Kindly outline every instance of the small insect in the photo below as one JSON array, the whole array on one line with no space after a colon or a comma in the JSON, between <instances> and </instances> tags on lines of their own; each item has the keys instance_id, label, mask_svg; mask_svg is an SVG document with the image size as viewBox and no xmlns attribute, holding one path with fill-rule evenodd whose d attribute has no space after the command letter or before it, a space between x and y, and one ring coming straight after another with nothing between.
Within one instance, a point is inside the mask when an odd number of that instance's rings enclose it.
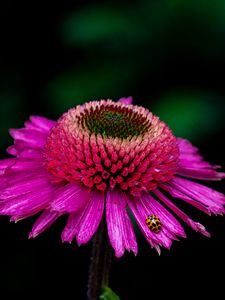
<instances>
[{"instance_id":1,"label":"small insect","mask_svg":"<svg viewBox=\"0 0 225 300\"><path fill-rule=\"evenodd\" d=\"M146 219L145 221L147 226L148 226L149 229L155 233L159 233L161 229L161 223L160 219L157 216L153 215L149 215Z\"/></svg>"}]
</instances>

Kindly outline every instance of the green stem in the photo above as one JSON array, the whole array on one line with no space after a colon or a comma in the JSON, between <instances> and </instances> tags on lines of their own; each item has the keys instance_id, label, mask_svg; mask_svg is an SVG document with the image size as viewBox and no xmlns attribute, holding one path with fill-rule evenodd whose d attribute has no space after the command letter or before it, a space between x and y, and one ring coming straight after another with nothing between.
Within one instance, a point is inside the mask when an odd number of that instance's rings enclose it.
<instances>
[{"instance_id":1,"label":"green stem","mask_svg":"<svg viewBox=\"0 0 225 300\"><path fill-rule=\"evenodd\" d=\"M109 242L106 224L105 219L103 219L97 232L93 240L92 252L91 263L89 273L88 287L87 298L89 300L99 300L100 295L101 291L104 287L108 286L109 276L112 254L112 248Z\"/></svg>"}]
</instances>

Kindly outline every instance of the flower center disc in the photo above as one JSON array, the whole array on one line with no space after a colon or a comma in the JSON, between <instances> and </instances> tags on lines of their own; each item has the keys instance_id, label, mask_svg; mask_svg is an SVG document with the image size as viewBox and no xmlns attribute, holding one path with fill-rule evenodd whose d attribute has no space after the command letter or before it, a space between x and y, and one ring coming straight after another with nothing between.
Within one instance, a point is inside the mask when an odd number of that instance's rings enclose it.
<instances>
[{"instance_id":1,"label":"flower center disc","mask_svg":"<svg viewBox=\"0 0 225 300\"><path fill-rule=\"evenodd\" d=\"M103 100L90 102L72 109L63 115L58 121L56 126L52 129L44 150L44 156L46 163L46 169L52 176L52 181L64 184L68 182L80 182L89 188L96 188L104 192L107 188L118 188L129 191L132 195L139 195L141 191L146 191L155 189L160 182L164 182L170 180L175 173L177 168L179 155L176 139L173 135L168 127L149 111L142 107L131 105L127 105L109 100Z\"/></svg>"},{"instance_id":2,"label":"flower center disc","mask_svg":"<svg viewBox=\"0 0 225 300\"><path fill-rule=\"evenodd\" d=\"M83 128L87 128L90 132L90 133L99 134L105 137L109 137L125 139L129 137L138 136L145 133L150 127L150 121L146 117L131 109L127 107L121 106L108 105L104 107L97 106L95 110L85 110L81 117L80 122Z\"/></svg>"}]
</instances>

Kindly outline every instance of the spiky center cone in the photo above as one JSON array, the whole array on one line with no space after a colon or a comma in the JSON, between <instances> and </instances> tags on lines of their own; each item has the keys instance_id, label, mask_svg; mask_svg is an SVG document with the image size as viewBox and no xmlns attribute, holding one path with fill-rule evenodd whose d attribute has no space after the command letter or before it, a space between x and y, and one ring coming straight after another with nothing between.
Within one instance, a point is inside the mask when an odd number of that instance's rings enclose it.
<instances>
[{"instance_id":1,"label":"spiky center cone","mask_svg":"<svg viewBox=\"0 0 225 300\"><path fill-rule=\"evenodd\" d=\"M47 170L53 175L52 180L62 183L78 181L90 188L96 188L104 192L108 187L115 188L120 188L129 192L134 195L139 195L142 190L146 191L155 189L158 183L170 180L175 173L177 168L179 154L176 139L166 125L145 108L132 105L126 105L119 102L115 103L110 100L101 100L87 103L81 106L77 106L66 113L58 120L57 124L52 130L45 147L44 154Z\"/></svg>"}]
</instances>

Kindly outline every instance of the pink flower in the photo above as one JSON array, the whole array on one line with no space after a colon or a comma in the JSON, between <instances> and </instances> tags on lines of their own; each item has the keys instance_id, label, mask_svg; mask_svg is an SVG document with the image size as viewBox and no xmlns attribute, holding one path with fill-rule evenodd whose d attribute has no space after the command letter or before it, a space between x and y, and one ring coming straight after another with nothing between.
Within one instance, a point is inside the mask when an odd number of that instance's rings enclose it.
<instances>
[{"instance_id":1,"label":"pink flower","mask_svg":"<svg viewBox=\"0 0 225 300\"><path fill-rule=\"evenodd\" d=\"M107 100L90 102L73 108L66 113L56 122L37 116L32 116L23 129L11 129L10 133L15 141L13 146L9 147L7 152L15 157L0 161L0 214L11 216L11 220L17 221L43 211L31 230L30 237L35 237L46 229L63 214L68 214L68 221L62 233L62 240L70 242L75 238L79 245L86 243L90 240L96 231L104 214L106 217L109 239L117 257L122 256L125 250L132 251L137 255L137 244L128 209L133 215L143 234L151 246L160 253L160 245L170 249L172 241L185 236L184 230L175 215L195 230L205 235L210 236L202 224L194 221L170 200L171 196L187 203L208 214L224 214L225 196L192 180L219 180L225 177L225 173L217 172L217 167L205 162L197 149L187 140L174 137L167 125L160 120L145 108L131 104L132 98L121 98L118 103Z\"/></svg>"}]
</instances>

